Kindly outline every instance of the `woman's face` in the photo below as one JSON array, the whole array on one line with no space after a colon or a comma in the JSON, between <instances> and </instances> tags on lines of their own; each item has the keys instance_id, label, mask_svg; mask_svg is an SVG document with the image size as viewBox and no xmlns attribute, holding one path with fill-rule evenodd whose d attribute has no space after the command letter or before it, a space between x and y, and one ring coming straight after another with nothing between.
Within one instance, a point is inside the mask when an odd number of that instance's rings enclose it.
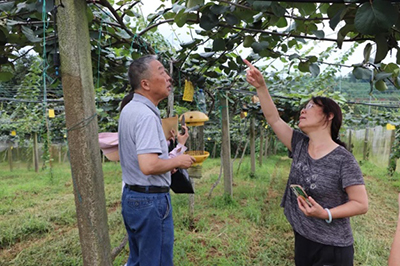
<instances>
[{"instance_id":1,"label":"woman's face","mask_svg":"<svg viewBox=\"0 0 400 266\"><path fill-rule=\"evenodd\" d=\"M308 103L301 111L298 125L301 130L306 133L313 129L314 129L318 128L322 126L326 126L326 118L323 112L322 107L316 104L311 100Z\"/></svg>"}]
</instances>

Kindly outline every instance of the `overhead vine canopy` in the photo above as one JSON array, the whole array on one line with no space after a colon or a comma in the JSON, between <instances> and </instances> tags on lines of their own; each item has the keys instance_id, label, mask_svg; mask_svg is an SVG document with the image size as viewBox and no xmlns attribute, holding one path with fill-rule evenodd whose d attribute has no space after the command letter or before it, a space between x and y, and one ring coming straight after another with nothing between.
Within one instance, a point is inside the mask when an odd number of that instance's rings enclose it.
<instances>
[{"instance_id":1,"label":"overhead vine canopy","mask_svg":"<svg viewBox=\"0 0 400 266\"><path fill-rule=\"evenodd\" d=\"M92 52L92 63L96 90L101 90L117 93L125 93L127 84L126 73L128 61L148 53L157 53L170 62L165 62L168 69L171 61L174 68L174 80L183 84L183 79L190 79L197 87L204 87L207 94L211 97L213 88L240 88L244 85L243 72L244 67L240 55L240 50L246 48L253 52L248 56L253 60L280 60L287 65L314 76L320 75L320 66L329 55L330 49L340 49L346 41L364 46L364 58L352 66L356 78L371 80L371 84L380 90L385 90L388 82L400 89L399 67L400 57L398 42L400 36L399 3L384 0L362 1L259 1L249 0L227 1L182 0L178 1L160 1L160 5L146 19L141 15L139 7L143 4L148 5L149 1L120 1L92 0L87 2L87 13L91 38ZM56 15L59 8L65 8L61 1L6 0L0 2L0 81L10 81L15 77L13 69L18 59L25 56L32 50L43 57L47 81L53 87L59 86L61 78L58 57L57 22ZM189 42L181 43L177 52L156 29L163 24L169 24L175 27L188 27L189 31L197 31ZM323 53L314 55L312 50L305 54L299 52L308 40L324 42L332 45ZM381 64L382 60L396 54L397 63ZM336 38L328 38L326 32L337 31ZM112 96L104 92L104 101L112 100ZM27 93L19 97L30 97ZM338 62L343 64L347 57Z\"/></svg>"},{"instance_id":2,"label":"overhead vine canopy","mask_svg":"<svg viewBox=\"0 0 400 266\"><path fill-rule=\"evenodd\" d=\"M93 53L102 53L102 67L114 68L114 72L125 73L124 57L130 56L134 58L143 53L170 53L167 49L163 51L159 44L146 41L147 34L163 23L175 24L179 27L186 25L197 25L202 29L197 31L197 36L202 36L182 45L182 49L178 53L175 64L181 70L185 64L196 65L195 75L213 77L217 75L215 67L230 77L236 74L241 65L240 59L229 54L240 46L252 48L255 58L284 58L291 64L297 65L301 71L310 72L317 76L319 72L318 55L305 57L297 54L289 54L290 48L303 45L306 40L315 40L335 42L340 49L344 42L352 42L365 43L364 61L355 67L354 75L361 78L372 76L370 66L374 66L377 72L385 72L375 76L375 82L388 78L399 88L398 65L380 65L381 61L393 52L397 52L397 64L400 62L400 56L398 44L400 24L399 19L399 3L384 0L364 1L292 1L294 2L245 0L239 1L208 1L200 0L172 1L172 7L168 1L164 1L148 18L140 23L131 23L140 19L134 7L142 3L135 1L99 1L88 1L88 14L92 36ZM46 1L44 8L43 1L6 0L0 2L0 45L1 49L0 64L9 67L21 54L22 48L32 49L41 54L43 50L43 44L48 45L47 54L55 54L57 36L55 15L58 8L63 8L62 1ZM7 80L12 78L11 72L2 66L0 80ZM338 33L335 39L325 37L326 30L336 30ZM196 53L197 48L201 45L206 45L206 53ZM43 22L43 11L47 11L48 15ZM116 54L116 49L122 49ZM46 37L46 42L41 41Z\"/></svg>"},{"instance_id":3,"label":"overhead vine canopy","mask_svg":"<svg viewBox=\"0 0 400 266\"><path fill-rule=\"evenodd\" d=\"M385 0L357 1L348 0L342 1L260 1L248 0L226 1L183 0L177 1L163 1L145 21L138 13L137 6L150 3L146 1L114 1L98 0L87 1L92 45L93 72L97 74L96 85L111 84L111 89L122 91L125 77L127 61L146 53L159 53L165 58L173 59L174 65L179 71L181 78L188 77L199 86L213 78L225 79L221 86L230 86L232 81L244 67L238 54L238 48L244 47L253 50L252 59L267 59L276 58L296 67L301 71L311 73L315 76L320 73L320 64L319 55L293 53L293 48L301 48L308 39L335 43L339 49L346 42L359 43L364 45L364 58L354 66L354 74L357 78L372 79L377 89L384 90L388 81L400 88L399 70L400 56L398 42L400 36L399 3ZM20 57L32 50L49 58L49 73L54 75L53 59L57 53L57 28L56 13L59 8L63 8L62 1L35 1L8 0L0 2L0 80L5 81L12 79L13 63ZM196 37L189 42L181 44L182 49L176 51L161 38L156 38L154 31L160 24L172 24L178 27L189 26L198 28ZM382 60L396 52L397 64L381 64ZM337 32L336 38L328 38L325 32L333 30ZM198 51L198 47L204 45L204 51Z\"/></svg>"}]
</instances>

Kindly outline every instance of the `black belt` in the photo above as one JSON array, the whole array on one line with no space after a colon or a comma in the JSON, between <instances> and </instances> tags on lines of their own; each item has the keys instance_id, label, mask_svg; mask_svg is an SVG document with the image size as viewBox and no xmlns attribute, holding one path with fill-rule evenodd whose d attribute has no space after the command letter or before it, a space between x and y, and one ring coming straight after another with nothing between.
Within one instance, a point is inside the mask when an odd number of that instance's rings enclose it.
<instances>
[{"instance_id":1,"label":"black belt","mask_svg":"<svg viewBox=\"0 0 400 266\"><path fill-rule=\"evenodd\" d=\"M148 186L130 185L126 184L126 187L133 191L144 193L165 193L169 192L169 187L152 186Z\"/></svg>"}]
</instances>

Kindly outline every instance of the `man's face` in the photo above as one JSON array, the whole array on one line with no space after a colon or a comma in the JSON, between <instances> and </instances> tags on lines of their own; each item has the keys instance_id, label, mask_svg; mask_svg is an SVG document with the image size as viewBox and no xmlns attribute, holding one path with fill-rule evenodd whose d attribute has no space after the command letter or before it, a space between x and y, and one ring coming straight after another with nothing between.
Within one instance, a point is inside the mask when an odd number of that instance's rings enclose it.
<instances>
[{"instance_id":1,"label":"man's face","mask_svg":"<svg viewBox=\"0 0 400 266\"><path fill-rule=\"evenodd\" d=\"M172 88L171 79L170 77L163 66L158 60L155 60L150 63L150 67L148 71L149 75L147 80L151 95L157 100L161 100L168 97L169 93L170 93Z\"/></svg>"}]
</instances>

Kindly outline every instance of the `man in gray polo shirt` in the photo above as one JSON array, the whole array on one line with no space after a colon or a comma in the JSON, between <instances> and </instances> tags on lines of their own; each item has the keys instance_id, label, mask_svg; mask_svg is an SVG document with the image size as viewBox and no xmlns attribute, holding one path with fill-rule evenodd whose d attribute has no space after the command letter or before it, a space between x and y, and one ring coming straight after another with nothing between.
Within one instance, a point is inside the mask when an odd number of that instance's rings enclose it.
<instances>
[{"instance_id":1,"label":"man in gray polo shirt","mask_svg":"<svg viewBox=\"0 0 400 266\"><path fill-rule=\"evenodd\" d=\"M122 196L122 213L129 240L130 253L127 266L139 265L144 266L152 265L173 266L173 251L174 233L171 201L169 193L169 187L171 183L171 176L170 171L177 168L189 168L196 159L185 154L169 159L167 142L163 133L159 109L157 107L160 101L168 97L171 90L171 79L155 55L147 55L136 60L131 63L128 74L130 84L134 92L133 98L123 109L120 116L118 133L119 139L119 153L122 171L122 177L125 184Z\"/></svg>"}]
</instances>

